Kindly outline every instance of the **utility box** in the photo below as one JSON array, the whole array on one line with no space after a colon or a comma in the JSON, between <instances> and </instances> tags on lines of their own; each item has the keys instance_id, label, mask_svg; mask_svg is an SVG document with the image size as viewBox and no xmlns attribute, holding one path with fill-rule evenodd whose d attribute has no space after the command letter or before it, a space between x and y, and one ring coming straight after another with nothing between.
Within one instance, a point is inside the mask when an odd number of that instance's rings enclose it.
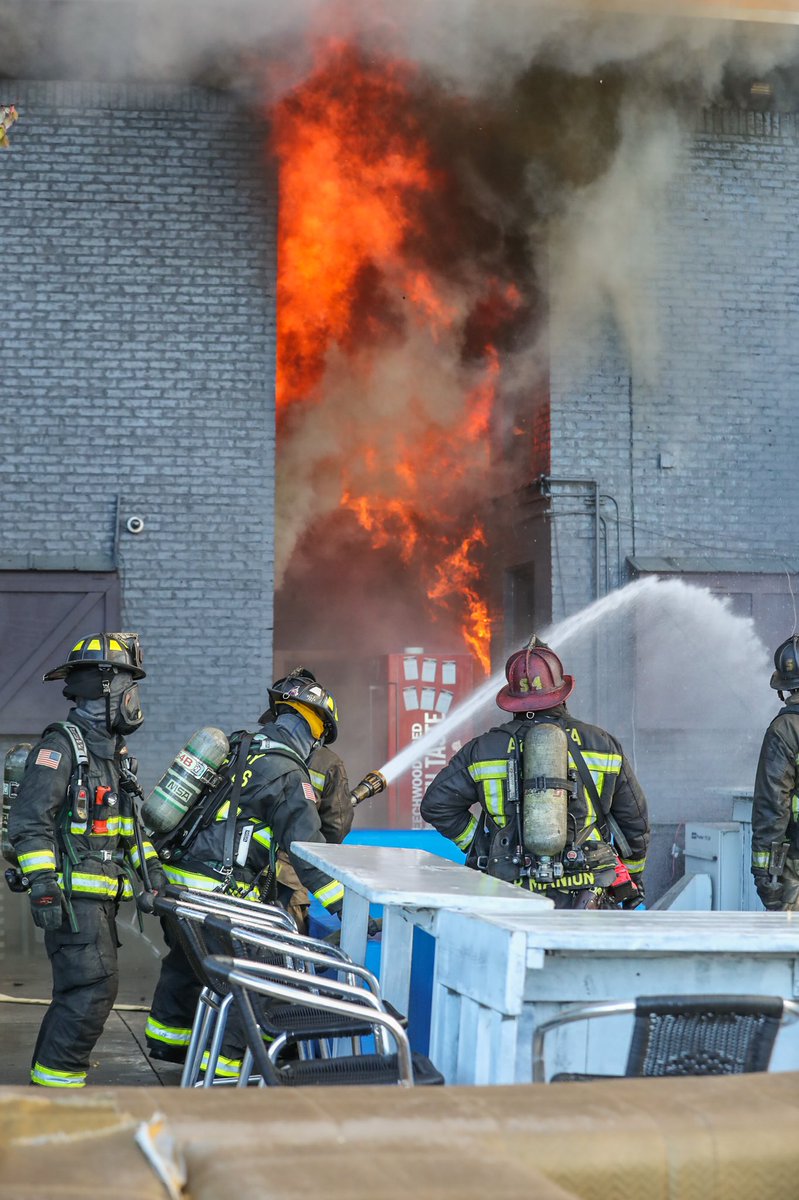
<instances>
[{"instance_id":1,"label":"utility box","mask_svg":"<svg viewBox=\"0 0 799 1200\"><path fill-rule=\"evenodd\" d=\"M739 822L720 822L716 823L685 823L685 874L705 874L710 877L712 889L712 910L740 911L750 906L744 903L743 874L744 865L748 875L749 861L744 864L743 832Z\"/></svg>"}]
</instances>

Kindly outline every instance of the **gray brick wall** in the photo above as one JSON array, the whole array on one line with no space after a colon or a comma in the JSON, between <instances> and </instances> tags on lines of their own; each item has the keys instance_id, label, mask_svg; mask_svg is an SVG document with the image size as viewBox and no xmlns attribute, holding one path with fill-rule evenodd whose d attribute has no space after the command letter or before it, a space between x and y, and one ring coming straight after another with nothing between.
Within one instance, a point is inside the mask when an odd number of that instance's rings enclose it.
<instances>
[{"instance_id":1,"label":"gray brick wall","mask_svg":"<svg viewBox=\"0 0 799 1200\"><path fill-rule=\"evenodd\" d=\"M0 299L4 315L0 503L3 567L30 553L70 556L80 563L116 553L123 582L123 622L142 634L149 677L143 686L148 721L135 742L145 781L150 784L193 729L206 722L232 728L259 715L271 669L274 503L275 197L266 166L264 131L223 95L193 87L5 82L2 95L16 101L21 115L0 165L5 214ZM145 531L134 537L123 528L132 513L144 518Z\"/></svg>"},{"instance_id":2,"label":"gray brick wall","mask_svg":"<svg viewBox=\"0 0 799 1200\"><path fill-rule=\"evenodd\" d=\"M790 440L798 409L799 333L799 134L794 116L712 111L702 113L667 193L657 236L655 277L646 302L660 341L649 372L635 371L612 322L586 347L583 331L555 329L552 341L552 476L594 479L619 502L621 562L630 554L722 558L771 557L776 571L786 556L794 561L799 498ZM637 729L634 740L658 830L651 876L657 890L667 885L671 869L668 852L679 821L730 819L729 797L720 795L719 750L704 730ZM594 549L591 508L587 502L561 499L554 503L552 573L553 611L557 619L584 606L594 596ZM624 647L585 646L575 664L589 686L575 695L574 710L614 728L632 748L634 697L627 686L623 697L602 692L591 677L607 653L623 661ZM728 748L742 782L752 781L762 731L762 704L757 701L748 744ZM607 507L610 586L617 572L613 507Z\"/></svg>"}]
</instances>

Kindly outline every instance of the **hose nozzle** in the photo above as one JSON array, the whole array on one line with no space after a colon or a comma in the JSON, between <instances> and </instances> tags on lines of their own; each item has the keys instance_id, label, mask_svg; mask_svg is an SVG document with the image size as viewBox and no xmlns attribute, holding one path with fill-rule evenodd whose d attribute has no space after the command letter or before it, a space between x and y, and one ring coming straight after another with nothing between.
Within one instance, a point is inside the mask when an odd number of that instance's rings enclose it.
<instances>
[{"instance_id":1,"label":"hose nozzle","mask_svg":"<svg viewBox=\"0 0 799 1200\"><path fill-rule=\"evenodd\" d=\"M353 807L384 790L388 784L386 779L379 771L369 771L362 780L351 792L350 799Z\"/></svg>"}]
</instances>

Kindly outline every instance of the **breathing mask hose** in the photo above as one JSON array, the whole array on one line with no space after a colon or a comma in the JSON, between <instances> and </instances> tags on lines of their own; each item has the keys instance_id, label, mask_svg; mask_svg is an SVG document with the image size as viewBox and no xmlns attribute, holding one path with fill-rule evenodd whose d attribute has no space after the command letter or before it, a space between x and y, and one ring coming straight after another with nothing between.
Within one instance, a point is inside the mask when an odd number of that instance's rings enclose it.
<instances>
[{"instance_id":1,"label":"breathing mask hose","mask_svg":"<svg viewBox=\"0 0 799 1200\"><path fill-rule=\"evenodd\" d=\"M352 789L350 796L351 803L353 808L369 798L383 791L387 786L387 781L384 775L378 771L369 771L358 785Z\"/></svg>"}]
</instances>

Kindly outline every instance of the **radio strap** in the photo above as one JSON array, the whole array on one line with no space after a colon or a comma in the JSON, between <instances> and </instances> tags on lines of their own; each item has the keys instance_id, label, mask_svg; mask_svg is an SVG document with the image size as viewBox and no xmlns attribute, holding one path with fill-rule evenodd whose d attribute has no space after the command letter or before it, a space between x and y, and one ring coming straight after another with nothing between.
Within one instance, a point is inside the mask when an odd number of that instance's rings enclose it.
<instances>
[{"instance_id":1,"label":"radio strap","mask_svg":"<svg viewBox=\"0 0 799 1200\"><path fill-rule=\"evenodd\" d=\"M223 872L229 877L233 873L235 830L238 811L238 804L243 784L243 775L253 734L245 731L239 743L235 764L235 778L229 800L229 807L226 819L223 860Z\"/></svg>"},{"instance_id":2,"label":"radio strap","mask_svg":"<svg viewBox=\"0 0 799 1200\"><path fill-rule=\"evenodd\" d=\"M602 814L606 821L615 841L622 858L632 859L632 852L630 846L617 821L610 812L603 812L596 784L577 744L570 738L570 752L583 784L597 814ZM578 839L578 844L585 840L594 825L582 831Z\"/></svg>"}]
</instances>

